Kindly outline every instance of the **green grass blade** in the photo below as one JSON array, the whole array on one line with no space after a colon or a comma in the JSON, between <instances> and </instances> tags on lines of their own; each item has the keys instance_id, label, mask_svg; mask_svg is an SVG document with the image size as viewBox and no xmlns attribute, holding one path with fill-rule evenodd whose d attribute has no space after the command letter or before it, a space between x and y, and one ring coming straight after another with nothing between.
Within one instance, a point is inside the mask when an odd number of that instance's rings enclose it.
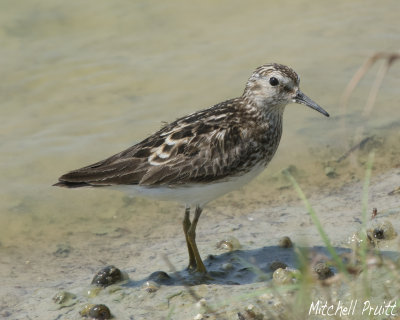
<instances>
[{"instance_id":1,"label":"green grass blade","mask_svg":"<svg viewBox=\"0 0 400 320\"><path fill-rule=\"evenodd\" d=\"M362 196L362 227L361 234L362 240L360 244L360 249L359 253L362 266L362 270L364 270L363 277L363 282L364 290L366 297L370 296L369 283L368 285L367 259L367 215L368 200L369 188L371 177L374 158L374 152L371 152L369 155L366 167L365 180L364 180Z\"/></svg>"},{"instance_id":2,"label":"green grass blade","mask_svg":"<svg viewBox=\"0 0 400 320\"><path fill-rule=\"evenodd\" d=\"M319 220L315 211L312 207L310 203L297 182L291 174L286 170L282 171L289 180L290 180L299 196L303 201L309 213L311 218L319 233L328 251L332 257L339 269L343 274L348 275L347 271L343 262L338 255L331 243Z\"/></svg>"}]
</instances>

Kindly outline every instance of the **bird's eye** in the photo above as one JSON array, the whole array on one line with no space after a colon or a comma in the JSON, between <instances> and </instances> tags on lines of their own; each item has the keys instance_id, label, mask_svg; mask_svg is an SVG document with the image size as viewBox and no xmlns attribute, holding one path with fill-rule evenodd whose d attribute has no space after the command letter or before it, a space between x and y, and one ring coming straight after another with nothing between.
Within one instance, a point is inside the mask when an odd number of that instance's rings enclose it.
<instances>
[{"instance_id":1,"label":"bird's eye","mask_svg":"<svg viewBox=\"0 0 400 320\"><path fill-rule=\"evenodd\" d=\"M269 82L271 86L277 86L279 83L278 79L274 77L271 77L269 80Z\"/></svg>"}]
</instances>

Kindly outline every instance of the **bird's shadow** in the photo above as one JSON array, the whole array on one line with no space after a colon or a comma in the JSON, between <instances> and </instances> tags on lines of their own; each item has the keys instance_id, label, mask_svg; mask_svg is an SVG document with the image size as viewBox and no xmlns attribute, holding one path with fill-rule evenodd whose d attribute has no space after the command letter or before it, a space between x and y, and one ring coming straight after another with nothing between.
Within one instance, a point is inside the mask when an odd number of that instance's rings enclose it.
<instances>
[{"instance_id":1,"label":"bird's shadow","mask_svg":"<svg viewBox=\"0 0 400 320\"><path fill-rule=\"evenodd\" d=\"M160 285L174 286L183 285L213 284L228 285L237 285L248 284L267 280L272 278L273 271L279 263L284 264L290 268L298 268L299 264L298 251L293 248L283 248L276 246L268 246L257 249L249 250L237 250L224 253L217 255L210 255L203 261L207 269L207 275L197 274L186 269L181 270L177 270L169 274L163 271L155 271L146 278L139 280L131 280L124 285L131 287L136 287L141 286L148 281L153 281ZM330 256L327 249L321 246L298 248L304 252L312 252L313 256L327 257L328 260ZM337 254L350 253L351 249L340 247L335 247Z\"/></svg>"}]
</instances>

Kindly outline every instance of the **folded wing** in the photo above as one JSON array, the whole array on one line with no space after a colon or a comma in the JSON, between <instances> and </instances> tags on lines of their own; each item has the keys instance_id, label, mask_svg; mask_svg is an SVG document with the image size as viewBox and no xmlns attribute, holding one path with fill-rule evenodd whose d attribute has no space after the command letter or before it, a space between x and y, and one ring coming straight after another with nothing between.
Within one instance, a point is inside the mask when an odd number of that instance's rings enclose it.
<instances>
[{"instance_id":1,"label":"folded wing","mask_svg":"<svg viewBox=\"0 0 400 320\"><path fill-rule=\"evenodd\" d=\"M232 121L224 121L224 117L233 117L230 100L223 103L180 119L166 126L151 136L139 143L111 157L91 165L70 172L60 177L57 186L73 187L90 186L133 185L153 186L166 185L178 185L196 183L203 183L227 178L229 176L246 172L252 154L257 146L253 143L249 143L249 138L241 128ZM230 123L230 127L225 126Z\"/></svg>"}]
</instances>

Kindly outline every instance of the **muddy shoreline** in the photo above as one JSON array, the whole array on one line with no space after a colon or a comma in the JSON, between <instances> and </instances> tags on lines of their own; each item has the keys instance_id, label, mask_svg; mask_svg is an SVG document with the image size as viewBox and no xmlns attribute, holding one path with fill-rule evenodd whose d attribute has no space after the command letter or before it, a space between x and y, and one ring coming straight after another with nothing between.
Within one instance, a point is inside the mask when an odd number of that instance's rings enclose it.
<instances>
[{"instance_id":1,"label":"muddy shoreline","mask_svg":"<svg viewBox=\"0 0 400 320\"><path fill-rule=\"evenodd\" d=\"M182 279L191 285L196 294L224 314L227 319L233 318L262 295L262 290L271 278L270 272L264 279L252 271L243 271L242 261L246 261L265 271L271 262L279 260L292 267L296 267L294 252L278 247L279 238L289 236L296 245L302 245L326 254L323 243L302 202L293 201L288 204L270 206L247 211L242 208L226 207L222 200L210 206L201 220L198 230L198 246L213 279L205 281L194 278L186 273L187 254L179 220L174 222L170 220L163 225L153 228L149 227L142 235L121 227L110 226L101 231L94 231L91 237L86 234L75 234L47 250L43 250L34 243L24 248L2 247L1 273L5 276L0 290L1 300L1 316L10 319L80 319L79 311L85 303L103 303L107 305L116 319L163 319L169 314L171 319L191 319L205 310L193 298L182 283ZM361 226L361 214L362 181L348 184L336 190L323 190L310 196L310 200L334 246L340 250L349 250L348 240ZM400 195L392 192L399 186L400 169L394 169L373 178L369 191L368 213L378 207L378 219L390 219L396 231L400 232L400 222L397 218L400 213ZM103 290L93 299L87 295L93 275L104 266L112 264L126 272L130 279L127 283ZM174 279L170 285L159 285L154 292L147 292L145 286L150 274L156 271L165 271ZM59 309L52 299L55 294L63 290L71 292L77 296L76 302L71 306ZM234 236L241 244L241 250L230 252L225 248L216 248L219 242ZM397 241L383 250L398 252ZM175 267L176 273L168 267L165 258ZM226 267L227 263L233 264L231 268Z\"/></svg>"}]
</instances>

